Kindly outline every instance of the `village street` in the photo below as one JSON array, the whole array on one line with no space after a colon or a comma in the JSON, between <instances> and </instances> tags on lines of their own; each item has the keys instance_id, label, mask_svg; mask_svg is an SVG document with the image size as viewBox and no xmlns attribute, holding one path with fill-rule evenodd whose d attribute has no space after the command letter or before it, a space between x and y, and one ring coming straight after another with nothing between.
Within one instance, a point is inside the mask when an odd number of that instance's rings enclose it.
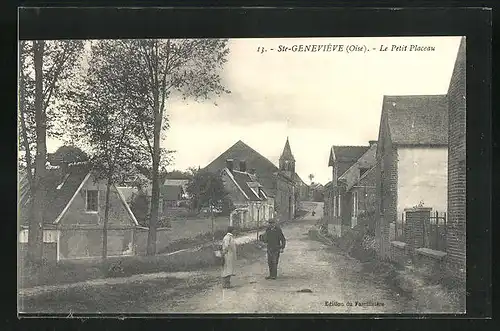
<instances>
[{"instance_id":1,"label":"village street","mask_svg":"<svg viewBox=\"0 0 500 331\"><path fill-rule=\"evenodd\" d=\"M280 258L277 280L265 280L268 273L265 248L254 257L238 259L236 274L232 281L233 288L222 290L220 282L220 271L216 268L191 272L145 274L129 277L90 281L71 285L34 288L25 290L23 302L26 311L38 310L58 312L98 312L203 313L384 313L408 312L415 308L412 301L396 292L379 276L366 272L360 262L348 256L337 248L327 246L308 237L308 231L322 215L323 203L308 203L304 208L309 210L305 217L284 225L283 231L287 239L286 249ZM249 240L247 235L236 241L243 243ZM363 307L358 303L369 304ZM312 217L313 209L316 213Z\"/></svg>"},{"instance_id":2,"label":"village street","mask_svg":"<svg viewBox=\"0 0 500 331\"><path fill-rule=\"evenodd\" d=\"M232 313L380 313L384 312L395 313L407 310L410 302L388 287L382 279L361 272L361 263L340 252L335 248L327 247L320 242L309 239L307 233L310 228L322 215L322 204L318 203L316 209L316 215L312 216L310 211L304 219L282 227L287 240L287 246L280 258L277 280L265 280L268 273L266 257L264 251L260 258L249 264L244 260L239 262L235 277L232 281L233 288L223 290L219 283L183 296L182 293L164 302L159 302L148 309L152 312ZM360 307L356 302L374 304L370 306ZM352 307L347 306L348 301L352 303Z\"/></svg>"}]
</instances>

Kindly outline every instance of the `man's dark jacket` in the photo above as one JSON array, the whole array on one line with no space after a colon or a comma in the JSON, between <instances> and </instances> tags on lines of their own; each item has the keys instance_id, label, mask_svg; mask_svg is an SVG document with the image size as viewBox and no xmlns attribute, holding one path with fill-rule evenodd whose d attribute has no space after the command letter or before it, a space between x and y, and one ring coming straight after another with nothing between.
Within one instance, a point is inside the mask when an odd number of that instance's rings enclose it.
<instances>
[{"instance_id":1,"label":"man's dark jacket","mask_svg":"<svg viewBox=\"0 0 500 331\"><path fill-rule=\"evenodd\" d=\"M261 238L261 240L267 243L267 249L270 250L277 250L284 249L286 244L286 240L281 229L277 226L273 227L275 228L269 227L267 228L265 233L264 234Z\"/></svg>"}]
</instances>

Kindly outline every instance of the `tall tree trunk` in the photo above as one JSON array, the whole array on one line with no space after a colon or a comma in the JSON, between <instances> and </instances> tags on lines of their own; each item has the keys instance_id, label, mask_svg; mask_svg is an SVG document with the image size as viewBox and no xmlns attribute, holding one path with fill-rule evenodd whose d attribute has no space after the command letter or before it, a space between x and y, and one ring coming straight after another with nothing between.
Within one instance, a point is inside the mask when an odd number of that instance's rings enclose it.
<instances>
[{"instance_id":1,"label":"tall tree trunk","mask_svg":"<svg viewBox=\"0 0 500 331\"><path fill-rule=\"evenodd\" d=\"M159 108L159 96L156 91L154 94L154 127L153 158L152 181L152 187L151 208L148 240L147 255L156 255L156 231L159 213L159 200L160 196L159 185L159 175L160 153L160 137L162 121L162 114Z\"/></svg>"},{"instance_id":2,"label":"tall tree trunk","mask_svg":"<svg viewBox=\"0 0 500 331\"><path fill-rule=\"evenodd\" d=\"M105 210L103 226L103 238L102 255L102 259L105 260L107 259L107 248L108 231L109 209L110 205L109 203L110 195L110 191L112 183L111 178L111 174L108 174L108 175L105 200Z\"/></svg>"},{"instance_id":3,"label":"tall tree trunk","mask_svg":"<svg viewBox=\"0 0 500 331\"><path fill-rule=\"evenodd\" d=\"M46 152L46 118L43 106L43 67L44 41L34 41L33 44L35 76L35 111L36 133L35 181L33 199L33 216L30 220L29 228L28 247L28 255L30 260L34 262L41 262L43 254L43 223L45 207L45 203L44 199L45 195L45 174Z\"/></svg>"},{"instance_id":4,"label":"tall tree trunk","mask_svg":"<svg viewBox=\"0 0 500 331\"><path fill-rule=\"evenodd\" d=\"M32 161L30 152L30 148L27 131L26 120L26 98L25 94L26 94L25 78L22 67L21 54L19 57L19 93L19 107L20 115L21 133L23 142L22 142L26 152L25 157L26 166L27 170L27 180L28 178L30 196L32 197L33 191L33 186ZM20 53L23 52L23 41L21 41L19 46L20 48Z\"/></svg>"}]
</instances>

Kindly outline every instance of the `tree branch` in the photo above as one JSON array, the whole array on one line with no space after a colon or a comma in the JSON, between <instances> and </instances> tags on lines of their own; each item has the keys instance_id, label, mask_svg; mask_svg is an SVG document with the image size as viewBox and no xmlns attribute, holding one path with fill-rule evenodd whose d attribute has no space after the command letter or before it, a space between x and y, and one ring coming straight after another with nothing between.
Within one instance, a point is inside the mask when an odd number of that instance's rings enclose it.
<instances>
[{"instance_id":1,"label":"tree branch","mask_svg":"<svg viewBox=\"0 0 500 331\"><path fill-rule=\"evenodd\" d=\"M62 58L59 63L58 67L57 67L51 82L47 90L45 91L44 96L45 102L44 100L43 109L44 113L45 113L49 103L51 97L55 88L58 78L64 67L64 65L69 58L71 54L71 52L67 51L66 47L64 51L64 52L61 56Z\"/></svg>"},{"instance_id":2,"label":"tree branch","mask_svg":"<svg viewBox=\"0 0 500 331\"><path fill-rule=\"evenodd\" d=\"M162 79L162 89L161 106L159 110L160 114L160 116L163 116L163 112L165 103L166 93L166 78L168 70L168 68L170 60L170 52L171 42L169 38L167 41L167 52L164 71Z\"/></svg>"},{"instance_id":3,"label":"tree branch","mask_svg":"<svg viewBox=\"0 0 500 331\"><path fill-rule=\"evenodd\" d=\"M27 129L25 119L25 92L24 79L24 75L22 71L22 67L20 65L20 118L22 135L23 139L23 143L25 150L25 156L27 167L27 176L30 189L30 193L33 194L34 190L33 181L33 175L31 170L32 166L31 154L27 132Z\"/></svg>"},{"instance_id":4,"label":"tree branch","mask_svg":"<svg viewBox=\"0 0 500 331\"><path fill-rule=\"evenodd\" d=\"M141 128L144 135L145 139L147 143L147 146L152 158L154 158L154 154L153 149L151 145L148 137L144 126L144 122L142 120L141 123Z\"/></svg>"}]
</instances>

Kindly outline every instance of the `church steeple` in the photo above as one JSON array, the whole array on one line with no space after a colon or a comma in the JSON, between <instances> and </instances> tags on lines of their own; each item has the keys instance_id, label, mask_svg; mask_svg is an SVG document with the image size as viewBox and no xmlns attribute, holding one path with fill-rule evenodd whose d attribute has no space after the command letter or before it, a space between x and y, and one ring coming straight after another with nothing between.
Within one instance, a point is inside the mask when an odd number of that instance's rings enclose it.
<instances>
[{"instance_id":1,"label":"church steeple","mask_svg":"<svg viewBox=\"0 0 500 331\"><path fill-rule=\"evenodd\" d=\"M284 172L291 176L295 173L295 159L292 153L288 137L287 138L287 139L282 153L279 160L279 169Z\"/></svg>"}]
</instances>

